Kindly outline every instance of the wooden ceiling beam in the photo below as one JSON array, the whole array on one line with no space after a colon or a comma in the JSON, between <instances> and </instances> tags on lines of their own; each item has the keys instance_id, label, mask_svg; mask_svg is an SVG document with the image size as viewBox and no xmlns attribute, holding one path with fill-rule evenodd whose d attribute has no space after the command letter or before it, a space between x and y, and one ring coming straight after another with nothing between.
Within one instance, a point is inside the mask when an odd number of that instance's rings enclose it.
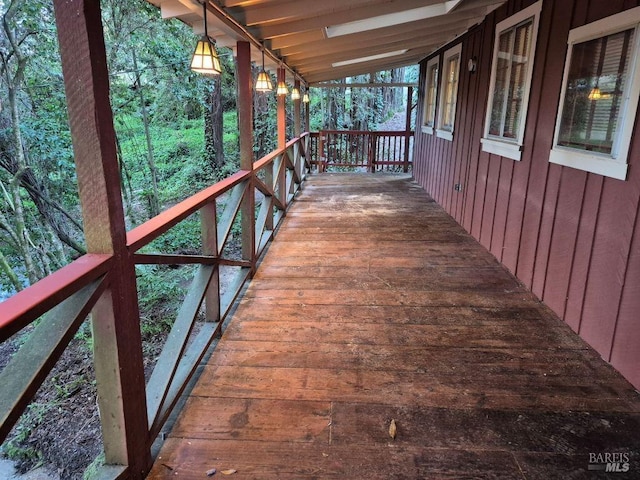
<instances>
[{"instance_id":1,"label":"wooden ceiling beam","mask_svg":"<svg viewBox=\"0 0 640 480\"><path fill-rule=\"evenodd\" d=\"M282 3L284 0L218 0L221 6L226 8L241 7L248 7L260 4L267 4Z\"/></svg>"},{"instance_id":2,"label":"wooden ceiling beam","mask_svg":"<svg viewBox=\"0 0 640 480\"><path fill-rule=\"evenodd\" d=\"M313 85L314 88L321 89L327 89L339 87L342 88L395 88L414 87L418 87L418 83L406 82L376 82L360 83L356 82L352 83L342 82L337 83L335 82L329 82L325 83L321 83Z\"/></svg>"},{"instance_id":3,"label":"wooden ceiling beam","mask_svg":"<svg viewBox=\"0 0 640 480\"><path fill-rule=\"evenodd\" d=\"M328 40L323 29L316 29L303 32L298 32L287 35L280 36L267 41L273 51L289 47L294 47L298 45L303 45L315 42L320 42Z\"/></svg>"},{"instance_id":4,"label":"wooden ceiling beam","mask_svg":"<svg viewBox=\"0 0 640 480\"><path fill-rule=\"evenodd\" d=\"M307 68L302 68L301 71L305 76L312 75L310 76L316 75L320 72L332 72L345 70L352 71L358 71L360 75L372 71L386 70L386 64L401 63L408 65L417 63L417 61L413 63L411 61L417 58L421 59L425 57L422 51L409 51L404 54L370 61L366 63L368 70L363 70L364 63L360 64L352 64L334 67L330 64L314 65ZM425 47L428 48L436 48L434 47Z\"/></svg>"},{"instance_id":5,"label":"wooden ceiling beam","mask_svg":"<svg viewBox=\"0 0 640 480\"><path fill-rule=\"evenodd\" d=\"M291 60L320 52L324 54L343 52L346 45L351 46L358 45L377 44L391 42L404 41L411 42L414 38L433 35L433 30L446 31L448 36L453 30L467 27L468 21L477 17L474 11L455 16L444 18L439 21L432 19L423 20L406 24L406 28L400 29L390 27L378 30L365 32L302 44L285 48L277 49L281 56Z\"/></svg>"},{"instance_id":6,"label":"wooden ceiling beam","mask_svg":"<svg viewBox=\"0 0 640 480\"><path fill-rule=\"evenodd\" d=\"M385 42L376 45L372 44L359 46L355 45L340 52L330 52L325 55L303 55L292 59L286 58L287 62L294 64L300 71L304 71L317 65L330 65L333 63L351 60L405 49L407 45L406 39L395 42ZM409 51L435 45L441 45L454 38L458 32L455 28L426 36L413 38L411 42L411 47L407 49Z\"/></svg>"},{"instance_id":7,"label":"wooden ceiling beam","mask_svg":"<svg viewBox=\"0 0 640 480\"><path fill-rule=\"evenodd\" d=\"M344 78L363 74L363 72L353 66L337 68L315 73L313 74L305 75L305 79L313 86L317 83L333 80L339 80ZM368 64L373 72L393 69L416 64L424 57L420 56L416 56L414 57L407 57L393 62L385 61L386 59Z\"/></svg>"},{"instance_id":8,"label":"wooden ceiling beam","mask_svg":"<svg viewBox=\"0 0 640 480\"><path fill-rule=\"evenodd\" d=\"M267 23L253 26L249 29L261 38L270 39L282 35L309 30L361 20L368 19L377 16L421 7L425 6L425 0L404 0L401 2L396 2L387 1L383 3L376 3L373 7L361 6L353 8L343 8L342 10L316 15L310 15L304 18L274 23ZM313 11L317 10L317 0L302 0L306 3L309 2L310 6L314 2L313 8L309 7L309 11ZM349 2L343 0L343 4L348 7Z\"/></svg>"},{"instance_id":9,"label":"wooden ceiling beam","mask_svg":"<svg viewBox=\"0 0 640 480\"><path fill-rule=\"evenodd\" d=\"M346 22L342 18L343 14L350 11L364 8L369 12L367 16L362 18L368 18L387 13L393 13L415 8L405 1L401 2L386 0L323 0L319 2L312 0L290 0L277 4L260 4L230 10L230 14L237 15L248 26L252 26L265 23L276 23L280 21L291 21L309 18L309 12L313 10L313 17L325 15L340 19L340 23ZM442 3L443 0L423 0L419 3L421 7Z\"/></svg>"}]
</instances>

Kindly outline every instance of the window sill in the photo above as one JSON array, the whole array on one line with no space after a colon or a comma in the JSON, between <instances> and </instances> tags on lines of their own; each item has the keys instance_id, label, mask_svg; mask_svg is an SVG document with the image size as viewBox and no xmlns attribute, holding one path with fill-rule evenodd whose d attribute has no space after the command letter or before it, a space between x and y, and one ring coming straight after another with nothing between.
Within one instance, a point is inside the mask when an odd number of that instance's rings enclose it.
<instances>
[{"instance_id":1,"label":"window sill","mask_svg":"<svg viewBox=\"0 0 640 480\"><path fill-rule=\"evenodd\" d=\"M434 131L433 127L423 125L421 129L422 134L423 133L432 135L434 132Z\"/></svg>"},{"instance_id":2,"label":"window sill","mask_svg":"<svg viewBox=\"0 0 640 480\"><path fill-rule=\"evenodd\" d=\"M449 141L453 141L453 132L437 129L436 134L438 138L442 138Z\"/></svg>"},{"instance_id":3,"label":"window sill","mask_svg":"<svg viewBox=\"0 0 640 480\"><path fill-rule=\"evenodd\" d=\"M517 161L521 161L521 156L522 146L516 143L512 143L486 138L481 138L482 150L486 152L502 156Z\"/></svg>"},{"instance_id":4,"label":"window sill","mask_svg":"<svg viewBox=\"0 0 640 480\"><path fill-rule=\"evenodd\" d=\"M628 165L607 157L559 147L555 147L550 153L549 161L552 163L593 173L620 180L626 180Z\"/></svg>"}]
</instances>

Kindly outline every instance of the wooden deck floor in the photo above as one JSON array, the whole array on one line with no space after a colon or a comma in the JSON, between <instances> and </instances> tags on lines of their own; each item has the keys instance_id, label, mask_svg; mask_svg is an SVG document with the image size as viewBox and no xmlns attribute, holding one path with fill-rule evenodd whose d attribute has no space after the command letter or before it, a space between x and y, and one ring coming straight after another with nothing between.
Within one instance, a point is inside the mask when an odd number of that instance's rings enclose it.
<instances>
[{"instance_id":1,"label":"wooden deck floor","mask_svg":"<svg viewBox=\"0 0 640 480\"><path fill-rule=\"evenodd\" d=\"M207 470L218 468L215 478L256 479L473 479L640 478L640 398L635 390L522 286L406 176L327 174L312 177L290 212L159 455L149 478L206 478ZM589 453L630 453L630 472L613 475L589 471ZM388 433L392 418L398 427L395 440ZM233 477L225 477L220 470L237 469Z\"/></svg>"}]
</instances>

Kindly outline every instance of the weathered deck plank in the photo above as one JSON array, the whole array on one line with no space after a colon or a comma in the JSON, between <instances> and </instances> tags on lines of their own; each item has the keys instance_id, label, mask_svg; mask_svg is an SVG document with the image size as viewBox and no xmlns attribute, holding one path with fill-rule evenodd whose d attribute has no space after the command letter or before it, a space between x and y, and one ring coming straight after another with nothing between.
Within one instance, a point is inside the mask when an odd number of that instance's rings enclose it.
<instances>
[{"instance_id":1,"label":"weathered deck plank","mask_svg":"<svg viewBox=\"0 0 640 480\"><path fill-rule=\"evenodd\" d=\"M394 176L330 174L312 177L290 212L200 378L148 478L205 478L209 469L237 469L236 479L405 479L434 478L477 479L598 478L597 473L588 472L589 453L628 452L632 457L631 472L615 478L640 478L640 398L633 388L517 281L409 179ZM399 427L395 441L387 434L391 418Z\"/></svg>"}]
</instances>

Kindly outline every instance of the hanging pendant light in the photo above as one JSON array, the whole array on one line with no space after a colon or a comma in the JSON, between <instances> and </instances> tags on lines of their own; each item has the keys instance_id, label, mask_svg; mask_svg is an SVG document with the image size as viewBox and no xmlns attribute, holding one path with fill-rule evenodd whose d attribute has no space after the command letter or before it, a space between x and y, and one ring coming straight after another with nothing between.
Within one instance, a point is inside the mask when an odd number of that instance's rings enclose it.
<instances>
[{"instance_id":1,"label":"hanging pendant light","mask_svg":"<svg viewBox=\"0 0 640 480\"><path fill-rule=\"evenodd\" d=\"M207 24L207 17L206 0L202 2L203 8L204 34L197 44L191 61L191 69L196 72L205 75L212 76L221 74L221 67L219 58L215 48L215 44L211 40L208 35Z\"/></svg>"},{"instance_id":2,"label":"hanging pendant light","mask_svg":"<svg viewBox=\"0 0 640 480\"><path fill-rule=\"evenodd\" d=\"M286 80L285 71L283 67L282 66L278 68L278 75L277 77L278 81L276 91L277 95L280 96L286 95L288 94L288 90L287 86L285 82Z\"/></svg>"},{"instance_id":3,"label":"hanging pendant light","mask_svg":"<svg viewBox=\"0 0 640 480\"><path fill-rule=\"evenodd\" d=\"M278 82L277 87L277 95L287 95L288 93L288 88L285 82L281 80L281 81Z\"/></svg>"},{"instance_id":4,"label":"hanging pendant light","mask_svg":"<svg viewBox=\"0 0 640 480\"><path fill-rule=\"evenodd\" d=\"M259 92L268 92L273 90L273 86L270 75L266 72L264 64L264 50L262 50L262 69L259 73L256 79L255 90Z\"/></svg>"},{"instance_id":5,"label":"hanging pendant light","mask_svg":"<svg viewBox=\"0 0 640 480\"><path fill-rule=\"evenodd\" d=\"M301 96L300 94L300 90L296 87L294 86L291 93L291 99L295 101L296 100L300 100Z\"/></svg>"},{"instance_id":6,"label":"hanging pendant light","mask_svg":"<svg viewBox=\"0 0 640 480\"><path fill-rule=\"evenodd\" d=\"M310 101L310 99L308 91L305 91L304 96L303 94L302 102L305 103L309 103Z\"/></svg>"}]
</instances>

